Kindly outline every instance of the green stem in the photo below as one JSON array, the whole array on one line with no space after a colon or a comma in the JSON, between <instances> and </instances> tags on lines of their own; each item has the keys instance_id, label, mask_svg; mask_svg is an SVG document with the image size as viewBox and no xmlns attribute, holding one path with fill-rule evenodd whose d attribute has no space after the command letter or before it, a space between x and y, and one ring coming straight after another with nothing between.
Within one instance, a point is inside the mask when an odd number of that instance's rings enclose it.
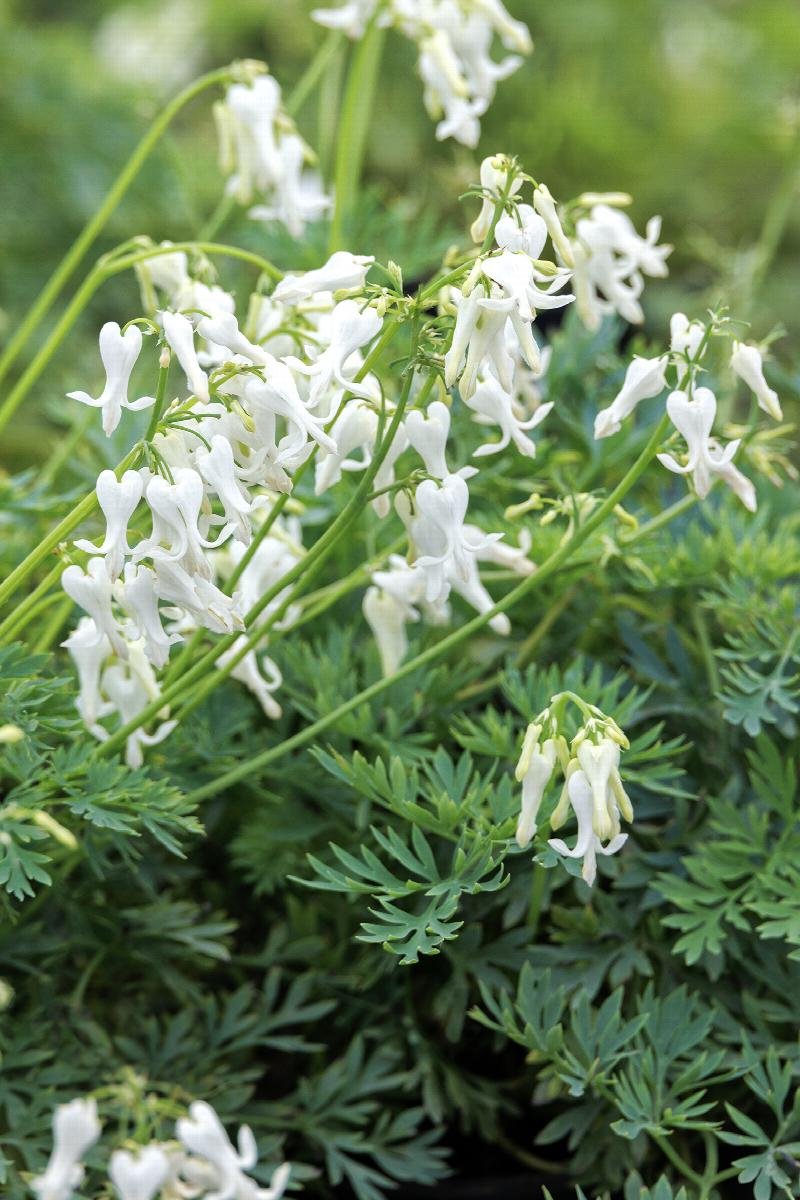
<instances>
[{"instance_id":1,"label":"green stem","mask_svg":"<svg viewBox=\"0 0 800 1200\"><path fill-rule=\"evenodd\" d=\"M4 603L47 557L51 551L97 508L98 504L96 493L92 492L81 500L10 574L0 585L0 604ZM138 443L115 469L118 478L130 467L135 465L141 454L141 447Z\"/></svg>"},{"instance_id":2,"label":"green stem","mask_svg":"<svg viewBox=\"0 0 800 1200\"><path fill-rule=\"evenodd\" d=\"M535 940L538 928L546 886L547 871L542 867L538 866L534 868L527 921L530 931L531 940Z\"/></svg>"},{"instance_id":3,"label":"green stem","mask_svg":"<svg viewBox=\"0 0 800 1200\"><path fill-rule=\"evenodd\" d=\"M287 97L285 104L285 110L289 115L294 116L298 113L324 73L329 63L336 53L342 41L342 34L337 30L331 30L311 60L297 83Z\"/></svg>"},{"instance_id":4,"label":"green stem","mask_svg":"<svg viewBox=\"0 0 800 1200\"><path fill-rule=\"evenodd\" d=\"M220 199L216 207L202 227L197 238L202 241L212 241L223 227L236 207L236 200L230 193L224 193Z\"/></svg>"},{"instance_id":5,"label":"green stem","mask_svg":"<svg viewBox=\"0 0 800 1200\"><path fill-rule=\"evenodd\" d=\"M372 104L386 31L374 20L356 47L349 72L343 100L334 173L335 204L330 233L329 253L344 248L346 219L350 216L360 181Z\"/></svg>"},{"instance_id":6,"label":"green stem","mask_svg":"<svg viewBox=\"0 0 800 1200\"><path fill-rule=\"evenodd\" d=\"M664 415L638 458L617 486L586 522L531 575L523 580L492 608L474 618L401 666L393 675L380 679L291 737L242 763L190 794L191 801L204 800L252 774L257 774L274 761L312 741L355 709L381 694L395 683L441 657L480 630L495 616L509 609L561 568L602 523L640 478L653 458L669 426L669 418Z\"/></svg>"},{"instance_id":7,"label":"green stem","mask_svg":"<svg viewBox=\"0 0 800 1200\"><path fill-rule=\"evenodd\" d=\"M5 643L14 639L27 624L35 614L35 608L39 600L46 595L52 586L57 583L64 568L64 563L59 561L30 594L26 599L25 604L17 607L0 625L0 642Z\"/></svg>"},{"instance_id":8,"label":"green stem","mask_svg":"<svg viewBox=\"0 0 800 1200\"><path fill-rule=\"evenodd\" d=\"M147 431L145 435L145 441L150 444L157 433L159 422L163 412L165 398L170 366L170 357L168 357L165 365L160 367L157 385L155 401Z\"/></svg>"},{"instance_id":9,"label":"green stem","mask_svg":"<svg viewBox=\"0 0 800 1200\"><path fill-rule=\"evenodd\" d=\"M96 411L91 408L84 408L74 419L72 429L61 438L52 454L43 467L37 480L39 487L45 488L52 484L60 472L62 467L73 455L79 444L83 441L90 426L97 418Z\"/></svg>"},{"instance_id":10,"label":"green stem","mask_svg":"<svg viewBox=\"0 0 800 1200\"><path fill-rule=\"evenodd\" d=\"M658 1134L650 1134L654 1141L665 1156L682 1175L701 1189L704 1185L703 1177L689 1166L671 1144L669 1138Z\"/></svg>"},{"instance_id":11,"label":"green stem","mask_svg":"<svg viewBox=\"0 0 800 1200\"><path fill-rule=\"evenodd\" d=\"M0 357L0 380L4 377L38 325L45 316L70 276L103 229L148 157L173 119L184 106L207 88L229 82L232 77L231 67L227 67L210 72L194 81L170 101L160 112L133 152L97 210L84 227L50 277ZM5 425L0 411L0 429Z\"/></svg>"},{"instance_id":12,"label":"green stem","mask_svg":"<svg viewBox=\"0 0 800 1200\"><path fill-rule=\"evenodd\" d=\"M72 611L73 603L70 597L64 596L33 647L35 653L42 653L49 650L53 642L62 630Z\"/></svg>"}]
</instances>

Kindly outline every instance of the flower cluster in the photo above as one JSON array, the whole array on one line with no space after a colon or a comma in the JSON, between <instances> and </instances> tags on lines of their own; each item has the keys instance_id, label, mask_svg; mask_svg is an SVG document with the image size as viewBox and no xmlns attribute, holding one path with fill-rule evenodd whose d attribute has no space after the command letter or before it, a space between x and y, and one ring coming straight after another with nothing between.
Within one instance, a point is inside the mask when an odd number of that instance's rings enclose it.
<instances>
[{"instance_id":1,"label":"flower cluster","mask_svg":"<svg viewBox=\"0 0 800 1200\"><path fill-rule=\"evenodd\" d=\"M733 463L741 442L738 437L724 445L712 433L717 412L717 397L710 387L698 383L698 376L708 368L706 362L712 339L727 332L727 320L714 317L708 324L695 320L691 321L682 313L674 313L670 323L670 350L664 354L653 358L636 357L629 365L622 387L610 405L598 413L595 420L595 438L604 438L616 434L641 401L655 397L670 389L666 404L667 415L687 447L682 463L670 452L658 453L659 462L674 474L691 475L698 498L705 498L716 480L722 480L751 512L756 510L757 503L754 485ZM782 412L778 396L765 379L761 352L757 347L732 339L728 360L729 369L747 385L754 395L759 408L775 420L781 420Z\"/></svg>"},{"instance_id":2,"label":"flower cluster","mask_svg":"<svg viewBox=\"0 0 800 1200\"><path fill-rule=\"evenodd\" d=\"M564 780L560 797L549 818L550 827L554 832L563 825L572 809L578 824L576 843L571 849L562 839L550 838L548 845L561 856L582 860L582 877L591 887L596 879L596 855L611 856L621 849L629 835L620 831L620 816L629 822L633 820L633 807L622 785L619 770L621 751L629 748L628 740L614 720L572 693L566 692L553 697L550 703L527 728L515 776L522 784L522 805L516 833L517 844L524 849L536 834L538 814L547 788L558 767ZM569 742L562 731L566 706L570 701L582 711L583 723Z\"/></svg>"},{"instance_id":3,"label":"flower cluster","mask_svg":"<svg viewBox=\"0 0 800 1200\"><path fill-rule=\"evenodd\" d=\"M178 1119L175 1130L175 1141L138 1146L135 1150L117 1149L111 1154L108 1167L109 1179L119 1200L235 1200L280 1200L289 1181L290 1167L286 1162L274 1172L269 1187L261 1187L248 1175L257 1164L257 1148L252 1132L246 1125L241 1127L234 1148L215 1110L202 1100L190 1105L188 1116ZM53 1120L53 1149L45 1172L32 1180L30 1186L37 1200L69 1200L84 1178L83 1158L100 1137L102 1129L94 1099L76 1099L57 1108Z\"/></svg>"},{"instance_id":4,"label":"flower cluster","mask_svg":"<svg viewBox=\"0 0 800 1200\"><path fill-rule=\"evenodd\" d=\"M528 28L521 22L512 18L500 0L387 0L346 0L341 6L316 10L312 15L317 22L330 28L343 30L350 38L362 38L373 20L381 26L395 28L416 45L418 52L418 70L424 86L424 103L431 118L437 122L436 136L440 140L452 138L469 147L476 147L480 134L480 119L486 112L494 96L497 84L516 71L533 46ZM492 44L496 36L508 53L498 62L491 56Z\"/></svg>"},{"instance_id":5,"label":"flower cluster","mask_svg":"<svg viewBox=\"0 0 800 1200\"><path fill-rule=\"evenodd\" d=\"M228 175L228 193L243 205L249 205L256 196L263 201L250 209L249 215L258 220L283 223L293 238L301 237L307 223L319 219L332 205L325 192L319 175L308 167L315 161L313 154L282 107L281 87L271 75L260 74L251 82L234 83L229 89L225 98L214 106L219 137L221 169Z\"/></svg>"},{"instance_id":6,"label":"flower cluster","mask_svg":"<svg viewBox=\"0 0 800 1200\"><path fill-rule=\"evenodd\" d=\"M531 433L553 408L541 398L549 351L533 335L537 314L571 304L577 242L566 231L558 207L545 184L534 185L530 204L521 199L526 177L514 160L500 154L484 160L480 173L481 209L470 230L479 246L444 285L427 289L437 335L428 357L442 372L411 365L408 390L372 372L373 357L391 306L395 321L408 319L414 304L367 281L373 258L337 250L317 269L280 276L251 297L241 325L233 296L217 284L201 258L191 269L188 255L166 243L140 258L137 267L147 316L122 329L110 321L100 331L100 351L107 381L97 396L72 391L71 398L100 408L105 434L113 434L126 410L155 409L140 458L124 472L102 471L95 492L107 526L102 542L77 540L63 575L63 588L86 614L66 641L80 678L79 710L89 730L103 741L112 721L126 728L128 764L140 766L145 748L164 739L176 725L168 705L158 706L172 647L200 629L225 637L218 667L250 688L270 718L279 716L280 670L274 660L256 655L271 630L286 630L298 612L288 585L302 572L304 555L302 522L279 516L275 504L312 460L316 495L321 497L351 472L371 471L373 509L380 518L397 513L409 539L407 556L393 555L373 571L363 606L387 674L393 673L405 654L407 622L446 623L453 592L506 635L511 627L480 579L480 564L491 562L523 577L533 571L530 534L522 530L516 547L468 522L469 482L478 468L452 463L450 403L462 403L480 426L498 430L471 453L476 460L512 447L526 458L537 452ZM227 96L225 118L238 151L237 189L267 188L283 145L272 80L260 74L251 86L236 83ZM144 343L142 328L160 344L158 384L147 396L131 398L131 380ZM146 731L144 712L158 714L158 724ZM174 363L186 382L175 390Z\"/></svg>"},{"instance_id":7,"label":"flower cluster","mask_svg":"<svg viewBox=\"0 0 800 1200\"><path fill-rule=\"evenodd\" d=\"M379 333L382 321L374 309L333 295L362 287L371 259L336 253L321 270L284 278L271 296L255 296L250 307L252 341L239 327L231 294L190 277L186 255L168 251L146 261L141 271L147 293L166 304L157 314L162 383L174 358L185 377L185 389L165 407L159 431L146 446L147 462L118 476L108 469L98 477L96 495L107 525L100 544L81 539L72 552L90 555L84 566L72 561L62 575L63 588L87 614L65 643L76 663L80 679L79 709L89 729L100 739L108 735L103 720L115 713L124 726L160 695L156 673L168 664L171 647L193 629L243 637L233 641L221 663L255 693L269 717L281 713L272 694L280 683L279 669L268 659L259 664L253 647L264 624L279 628L294 616L279 582L304 557L299 523L265 516L278 494L291 490L293 473L318 449L335 458L338 439L324 430L342 407L339 421L349 417L346 395L377 398L376 380L355 381L364 362L360 350ZM143 341L139 328L106 324L99 335L107 382L97 399L75 392L74 398L102 407L104 430L113 432L124 408L152 407L153 397L129 401L130 378ZM135 732L128 740L128 762L140 764L143 746L163 739L174 726L166 709L154 733ZM331 483L335 475L325 457L318 465ZM291 353L301 346L303 359Z\"/></svg>"}]
</instances>

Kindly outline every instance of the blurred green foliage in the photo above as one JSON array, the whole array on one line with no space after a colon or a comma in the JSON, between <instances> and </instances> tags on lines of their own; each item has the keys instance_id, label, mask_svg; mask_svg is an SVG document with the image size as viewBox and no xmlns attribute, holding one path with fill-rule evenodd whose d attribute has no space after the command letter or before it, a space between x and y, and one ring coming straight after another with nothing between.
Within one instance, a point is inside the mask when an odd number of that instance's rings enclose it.
<instances>
[{"instance_id":1,"label":"blurred green foliage","mask_svg":"<svg viewBox=\"0 0 800 1200\"><path fill-rule=\"evenodd\" d=\"M414 68L415 48L398 36L391 37L371 134L369 172L387 209L399 206L443 224L442 244L464 220L456 198L475 177L475 161L498 148L519 155L528 170L564 199L588 188L630 190L638 224L656 211L664 216L664 237L675 244L670 281L648 292L648 315L655 329L672 310L731 300L740 314L755 292L748 314L758 337L778 322L798 328L792 290L800 246L798 205L800 13L796 0L511 0L509 8L530 25L537 46L532 59L500 87L476 155L452 143L437 147ZM97 204L159 105L193 74L239 57L262 57L289 91L325 34L307 18L313 0L126 0L0 0L0 162L0 340L8 332ZM138 233L177 238L199 230L222 190L208 100L191 105L172 129L114 217L97 251ZM129 279L106 286L7 434L6 450L34 460L42 453L42 412L68 389L102 319L131 316L135 284ZM334 137L329 98L311 98L298 115L301 129L324 153ZM780 231L780 249L765 274L754 251L767 221L766 239ZM378 236L371 221L369 251L409 254ZM266 236L254 227L247 236L254 245Z\"/></svg>"}]
</instances>

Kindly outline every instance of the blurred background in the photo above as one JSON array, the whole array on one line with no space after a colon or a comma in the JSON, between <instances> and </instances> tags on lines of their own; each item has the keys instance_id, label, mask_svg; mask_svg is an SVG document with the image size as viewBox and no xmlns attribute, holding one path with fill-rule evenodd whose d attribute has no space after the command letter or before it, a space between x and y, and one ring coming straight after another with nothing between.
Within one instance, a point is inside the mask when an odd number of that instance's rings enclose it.
<instances>
[{"instance_id":1,"label":"blurred background","mask_svg":"<svg viewBox=\"0 0 800 1200\"><path fill-rule=\"evenodd\" d=\"M653 212L664 215L664 239L676 245L669 282L651 284L646 295L649 326L656 331L674 306L691 312L741 296L757 338L779 323L795 334L800 327L798 308L800 109L800 4L794 0L508 0L508 8L531 27L536 53L498 92L475 154L450 142L438 145L422 102L413 46L395 34L389 42L371 134L363 216L351 232L351 247L403 261L407 275L422 271L466 226L475 203L462 213L457 197L476 176L476 162L498 150L519 154L526 168L563 200L586 189L630 191L636 199L631 213L640 229ZM327 33L308 19L308 0L0 0L0 95L4 117L0 131L0 342L6 336L99 201L156 111L192 76L238 57L263 58L288 92ZM121 205L91 257L136 233L177 240L197 233L222 194L209 92L185 110ZM137 302L133 280L107 284L8 429L0 453L6 466L36 461L58 434L58 413L66 389L91 386L97 374L95 332L104 319L129 319ZM297 114L301 131L329 163L336 139L329 96L310 99ZM224 232L286 263L299 259L288 243L239 217ZM324 245L312 236L300 253L314 266ZM777 359L788 359L789 340L775 345ZM398 211L410 218L399 233Z\"/></svg>"}]
</instances>

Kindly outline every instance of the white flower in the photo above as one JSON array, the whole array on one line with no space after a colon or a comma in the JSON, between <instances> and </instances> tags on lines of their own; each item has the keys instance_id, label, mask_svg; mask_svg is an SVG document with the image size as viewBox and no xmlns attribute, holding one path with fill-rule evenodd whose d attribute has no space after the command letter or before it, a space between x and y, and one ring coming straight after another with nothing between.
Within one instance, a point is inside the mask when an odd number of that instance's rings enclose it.
<instances>
[{"instance_id":1,"label":"white flower","mask_svg":"<svg viewBox=\"0 0 800 1200\"><path fill-rule=\"evenodd\" d=\"M633 819L633 811L626 793L622 787L619 771L620 745L609 738L603 738L597 745L585 740L577 748L577 761L591 789L593 805L593 828L598 837L606 838L619 832L619 812L629 821Z\"/></svg>"},{"instance_id":2,"label":"white flower","mask_svg":"<svg viewBox=\"0 0 800 1200\"><path fill-rule=\"evenodd\" d=\"M270 357L261 347L256 345L244 336L239 328L238 321L232 312L218 312L212 316L202 317L197 321L197 332L210 343L223 348L235 355L240 355L259 366L269 362Z\"/></svg>"},{"instance_id":3,"label":"white flower","mask_svg":"<svg viewBox=\"0 0 800 1200\"><path fill-rule=\"evenodd\" d=\"M122 570L125 556L131 552L127 539L128 523L141 499L143 488L143 480L137 471L126 471L119 481L113 470L104 470L98 477L95 490L100 507L106 519L106 533L102 545L98 547L86 539L76 540L75 546L91 555L104 554L109 575L112 581L117 579Z\"/></svg>"},{"instance_id":4,"label":"white flower","mask_svg":"<svg viewBox=\"0 0 800 1200\"><path fill-rule=\"evenodd\" d=\"M101 697L100 678L102 666L112 652L109 640L98 628L90 617L82 617L73 631L61 645L68 650L78 674L79 692L76 707L85 725L97 736L98 722L111 711L111 706Z\"/></svg>"},{"instance_id":5,"label":"white flower","mask_svg":"<svg viewBox=\"0 0 800 1200\"><path fill-rule=\"evenodd\" d=\"M324 333L330 343L313 364L305 364L291 357L286 360L293 369L311 379L308 406L315 410L324 398L328 396L331 388L336 386L356 396L371 398L375 389L367 380L357 384L347 372L348 364L355 352L372 340L379 332L382 326L382 320L374 308L368 307L362 310L355 300L347 299L337 304L329 315L325 325Z\"/></svg>"},{"instance_id":6,"label":"white flower","mask_svg":"<svg viewBox=\"0 0 800 1200\"><path fill-rule=\"evenodd\" d=\"M557 210L555 201L545 184L540 184L534 191L534 207L544 221L554 247L567 267L571 269L574 265L572 246L563 229Z\"/></svg>"},{"instance_id":7,"label":"white flower","mask_svg":"<svg viewBox=\"0 0 800 1200\"><path fill-rule=\"evenodd\" d=\"M759 407L775 420L782 420L782 410L777 392L769 387L764 376L762 355L756 347L734 341L730 364L735 373L740 377L756 396Z\"/></svg>"},{"instance_id":8,"label":"white flower","mask_svg":"<svg viewBox=\"0 0 800 1200\"><path fill-rule=\"evenodd\" d=\"M345 404L329 433L335 444L335 450L321 452L317 457L315 465L315 494L320 495L339 482L343 471L362 470L368 465L377 435L378 414L361 399L354 399ZM363 452L362 460L354 460L349 457L359 447Z\"/></svg>"},{"instance_id":9,"label":"white flower","mask_svg":"<svg viewBox=\"0 0 800 1200\"><path fill-rule=\"evenodd\" d=\"M628 367L623 385L610 406L597 413L595 420L594 435L597 440L616 434L620 430L622 422L631 414L642 400L656 396L666 387L666 369L670 360L666 355L652 359L635 357Z\"/></svg>"},{"instance_id":10,"label":"white flower","mask_svg":"<svg viewBox=\"0 0 800 1200\"><path fill-rule=\"evenodd\" d=\"M735 492L750 511L756 511L756 499L753 485L733 464L732 460L740 444L738 439L729 443L722 450L711 434L716 413L716 398L709 388L699 387L694 389L691 399L684 391L674 391L667 399L667 413L686 442L689 456L685 465L681 466L671 454L662 453L657 456L662 465L674 473L692 475L698 497L703 500L708 494L716 477L721 478Z\"/></svg>"},{"instance_id":11,"label":"white flower","mask_svg":"<svg viewBox=\"0 0 800 1200\"><path fill-rule=\"evenodd\" d=\"M516 840L520 848L524 849L530 842L536 831L536 819L543 795L553 773L557 759L555 740L547 738L540 746L539 741L541 730L539 726L532 724L527 729L519 761L516 768L516 779L522 782L522 805L516 831Z\"/></svg>"},{"instance_id":12,"label":"white flower","mask_svg":"<svg viewBox=\"0 0 800 1200\"><path fill-rule=\"evenodd\" d=\"M506 190L510 197L522 188L523 180L522 175L516 174L509 187L508 180L512 167L511 161L505 155L497 155L483 159L480 169L480 181L483 191L488 194L484 196L479 214L471 226L470 232L473 242L480 244L485 240L491 227L497 201Z\"/></svg>"},{"instance_id":13,"label":"white flower","mask_svg":"<svg viewBox=\"0 0 800 1200\"><path fill-rule=\"evenodd\" d=\"M524 23L511 17L501 0L475 0L475 6L480 14L485 15L507 49L512 49L522 54L529 54L533 48L533 44L529 30Z\"/></svg>"},{"instance_id":14,"label":"white flower","mask_svg":"<svg viewBox=\"0 0 800 1200\"><path fill-rule=\"evenodd\" d=\"M250 86L236 83L229 88L224 101L216 105L214 110L220 141L220 157L222 169L229 173L228 192L244 205L250 202L255 192L266 192L275 184L278 156L276 127L281 105L281 90L276 80L268 75L261 75Z\"/></svg>"},{"instance_id":15,"label":"white flower","mask_svg":"<svg viewBox=\"0 0 800 1200\"><path fill-rule=\"evenodd\" d=\"M419 484L415 494L417 513L411 524L413 542L420 554L415 564L426 573L426 600L434 604L445 599L450 587L447 575L451 567L466 584L471 576L471 556L485 548L488 543L502 538L501 534L482 535L475 539L464 531L464 520L469 500L467 484L460 475L451 475L439 484L433 480L426 480Z\"/></svg>"},{"instance_id":16,"label":"white flower","mask_svg":"<svg viewBox=\"0 0 800 1200\"><path fill-rule=\"evenodd\" d=\"M242 683L256 698L266 716L272 720L278 720L282 714L282 708L272 695L283 684L283 678L279 669L272 659L263 654L260 664L256 650L252 649L243 656L230 673L232 678ZM245 639L237 639L230 648L220 656L219 664L223 669L240 653L245 643Z\"/></svg>"},{"instance_id":17,"label":"white flower","mask_svg":"<svg viewBox=\"0 0 800 1200\"><path fill-rule=\"evenodd\" d=\"M117 1150L111 1156L109 1167L109 1177L117 1192L120 1200L153 1200L165 1182L169 1173L170 1165L168 1157L158 1145L150 1145L143 1148L137 1156L123 1150Z\"/></svg>"},{"instance_id":18,"label":"white flower","mask_svg":"<svg viewBox=\"0 0 800 1200\"><path fill-rule=\"evenodd\" d=\"M524 253L532 259L540 259L547 237L547 226L544 220L529 204L518 204L515 214L504 213L499 219L495 228L495 241L501 249Z\"/></svg>"},{"instance_id":19,"label":"white flower","mask_svg":"<svg viewBox=\"0 0 800 1200\"><path fill-rule=\"evenodd\" d=\"M211 572L204 550L217 544L205 540L199 531L198 524L205 495L203 481L198 472L190 468L180 468L173 473L174 482L170 483L160 475L151 476L145 491L145 499L152 512L152 535L139 543L134 552L134 559L138 561L146 557L156 560L170 559L180 563L192 573L209 579ZM228 530L223 530L220 540L228 536Z\"/></svg>"},{"instance_id":20,"label":"white flower","mask_svg":"<svg viewBox=\"0 0 800 1200\"><path fill-rule=\"evenodd\" d=\"M179 634L166 634L163 628L158 605L159 597L157 576L154 571L145 565L128 562L125 567L124 580L120 588L122 605L135 624L140 636L144 641L147 658L158 670L165 666L169 658L171 645L181 638Z\"/></svg>"},{"instance_id":21,"label":"white flower","mask_svg":"<svg viewBox=\"0 0 800 1200\"><path fill-rule=\"evenodd\" d=\"M200 365L194 343L194 329L187 317L182 314L165 311L160 314L166 341L175 354L185 374L188 388L201 402L207 403L209 399L208 377Z\"/></svg>"},{"instance_id":22,"label":"white flower","mask_svg":"<svg viewBox=\"0 0 800 1200\"><path fill-rule=\"evenodd\" d=\"M592 789L583 771L578 770L571 775L566 786L570 802L575 813L578 823L578 833L575 845L571 850L562 839L549 839L548 844L558 853L565 857L583 859L582 877L589 886L593 886L596 876L596 854L610 856L619 851L629 836L625 833L618 833L604 846L593 826L593 808Z\"/></svg>"},{"instance_id":23,"label":"white flower","mask_svg":"<svg viewBox=\"0 0 800 1200\"><path fill-rule=\"evenodd\" d=\"M160 689L151 666L145 656L143 643L130 643L128 650L128 662L115 661L106 667L101 678L101 688L119 717L121 727L136 719L148 704L159 697ZM151 733L145 732L140 726L127 737L125 758L128 766L136 770L143 765L144 758L143 747L150 747L163 741L173 730L178 722L174 720L165 720Z\"/></svg>"},{"instance_id":24,"label":"white flower","mask_svg":"<svg viewBox=\"0 0 800 1200\"><path fill-rule=\"evenodd\" d=\"M549 287L543 291L535 286L537 275L533 262L526 253L503 250L499 254L484 260L481 269L483 275L500 286L505 295L514 300L516 312L522 320L529 322L534 320L539 310L547 311L565 306L574 300L574 295L559 293L569 279L569 272L561 272L551 280Z\"/></svg>"},{"instance_id":25,"label":"white flower","mask_svg":"<svg viewBox=\"0 0 800 1200\"><path fill-rule=\"evenodd\" d=\"M105 559L96 557L89 559L85 571L75 563L65 569L61 577L61 584L67 595L93 619L97 643L105 635L116 653L124 657L127 652L122 630L112 609L113 586Z\"/></svg>"},{"instance_id":26,"label":"white flower","mask_svg":"<svg viewBox=\"0 0 800 1200\"><path fill-rule=\"evenodd\" d=\"M384 678L394 674L405 656L408 648L408 641L405 630L406 621L418 619L418 615L414 609L407 604L397 600L391 593L376 586L371 586L365 593L362 604L363 613L376 640Z\"/></svg>"},{"instance_id":27,"label":"white flower","mask_svg":"<svg viewBox=\"0 0 800 1200\"><path fill-rule=\"evenodd\" d=\"M192 576L182 566L166 557L156 557L153 561L159 597L167 603L176 605L191 615L197 624L217 633L230 633L245 626L235 597L229 597L209 580L198 575Z\"/></svg>"},{"instance_id":28,"label":"white flower","mask_svg":"<svg viewBox=\"0 0 800 1200\"><path fill-rule=\"evenodd\" d=\"M31 1181L31 1187L39 1200L69 1200L74 1190L80 1185L84 1173L81 1161L85 1153L99 1138L101 1130L95 1100L76 1099L56 1108L53 1119L53 1149L45 1172Z\"/></svg>"},{"instance_id":29,"label":"white flower","mask_svg":"<svg viewBox=\"0 0 800 1200\"><path fill-rule=\"evenodd\" d=\"M405 421L405 429L410 445L422 459L428 474L437 479L443 480L450 474L445 459L445 452L450 426L451 415L448 406L440 401L433 401L425 413L415 410L408 414Z\"/></svg>"},{"instance_id":30,"label":"white flower","mask_svg":"<svg viewBox=\"0 0 800 1200\"><path fill-rule=\"evenodd\" d=\"M270 197L270 202L250 209L248 215L255 220L283 223L292 237L299 240L307 223L317 220L330 209L332 202L324 190L321 178L316 172L304 170L308 150L302 140L296 134L285 134L280 141L275 186Z\"/></svg>"},{"instance_id":31,"label":"white flower","mask_svg":"<svg viewBox=\"0 0 800 1200\"><path fill-rule=\"evenodd\" d=\"M473 393L465 402L471 411L475 413L481 423L491 423L499 426L501 434L500 441L484 443L473 452L473 457L479 457L501 452L512 440L519 453L532 458L537 450L533 440L526 433L540 424L554 407L552 403L540 404L528 420L522 420L518 414L518 408L511 394L506 392L494 375L487 373L481 380Z\"/></svg>"},{"instance_id":32,"label":"white flower","mask_svg":"<svg viewBox=\"0 0 800 1200\"><path fill-rule=\"evenodd\" d=\"M328 28L340 30L352 39L362 38L378 5L378 0L351 0L338 7L317 9L312 11L311 16L314 21Z\"/></svg>"},{"instance_id":33,"label":"white flower","mask_svg":"<svg viewBox=\"0 0 800 1200\"><path fill-rule=\"evenodd\" d=\"M639 237L628 215L606 204L598 204L576 224L576 238L571 242L575 271L573 282L576 293L578 311L584 324L590 329L596 329L605 314L616 312L630 323L639 324L644 318L639 298L644 288L643 275L662 277L667 274L665 259L671 251L671 246L657 244L661 223L658 217L651 218L647 225L647 238Z\"/></svg>"},{"instance_id":34,"label":"white flower","mask_svg":"<svg viewBox=\"0 0 800 1200\"><path fill-rule=\"evenodd\" d=\"M244 1173L256 1166L257 1152L255 1140L249 1127L243 1125L239 1131L236 1150L232 1145L214 1109L204 1101L196 1101L190 1107L188 1117L179 1119L176 1125L176 1135L187 1149L210 1163L216 1173L215 1190L207 1195L206 1200L279 1200L288 1182L289 1174L288 1164L284 1164L273 1174L270 1188L261 1188Z\"/></svg>"},{"instance_id":35,"label":"white flower","mask_svg":"<svg viewBox=\"0 0 800 1200\"><path fill-rule=\"evenodd\" d=\"M196 455L197 468L209 488L216 493L223 507L227 530L231 531L239 541L246 543L250 542L251 529L250 516L252 507L247 492L239 480L230 442L220 434L211 437L210 450L200 449Z\"/></svg>"},{"instance_id":36,"label":"white flower","mask_svg":"<svg viewBox=\"0 0 800 1200\"><path fill-rule=\"evenodd\" d=\"M670 319L670 347L673 353L686 355L694 361L705 335L705 327L700 321L691 321L681 312L675 312Z\"/></svg>"},{"instance_id":37,"label":"white flower","mask_svg":"<svg viewBox=\"0 0 800 1200\"><path fill-rule=\"evenodd\" d=\"M494 299L485 297L476 289L467 296L459 299L451 345L444 358L446 387L452 387L459 379L459 392L466 402L475 390L479 373L489 363L505 392L511 392L513 362L506 347L504 333L506 323L515 305L512 299ZM529 365L535 368L538 359Z\"/></svg>"},{"instance_id":38,"label":"white flower","mask_svg":"<svg viewBox=\"0 0 800 1200\"><path fill-rule=\"evenodd\" d=\"M134 410L139 410L151 407L156 402L154 397L145 397L130 402L127 395L132 372L142 347L142 335L138 326L132 325L123 334L116 322L107 322L101 329L99 336L99 346L101 358L106 374L105 386L99 397L94 398L82 391L71 392L67 394L69 398L102 410L102 426L106 435L110 436L118 426L123 408Z\"/></svg>"},{"instance_id":39,"label":"white flower","mask_svg":"<svg viewBox=\"0 0 800 1200\"><path fill-rule=\"evenodd\" d=\"M358 290L363 288L368 270L374 262L374 256L354 255L345 251L335 251L322 267L300 274L288 274L279 282L272 295L274 300L286 304L295 304L319 293Z\"/></svg>"}]
</instances>

